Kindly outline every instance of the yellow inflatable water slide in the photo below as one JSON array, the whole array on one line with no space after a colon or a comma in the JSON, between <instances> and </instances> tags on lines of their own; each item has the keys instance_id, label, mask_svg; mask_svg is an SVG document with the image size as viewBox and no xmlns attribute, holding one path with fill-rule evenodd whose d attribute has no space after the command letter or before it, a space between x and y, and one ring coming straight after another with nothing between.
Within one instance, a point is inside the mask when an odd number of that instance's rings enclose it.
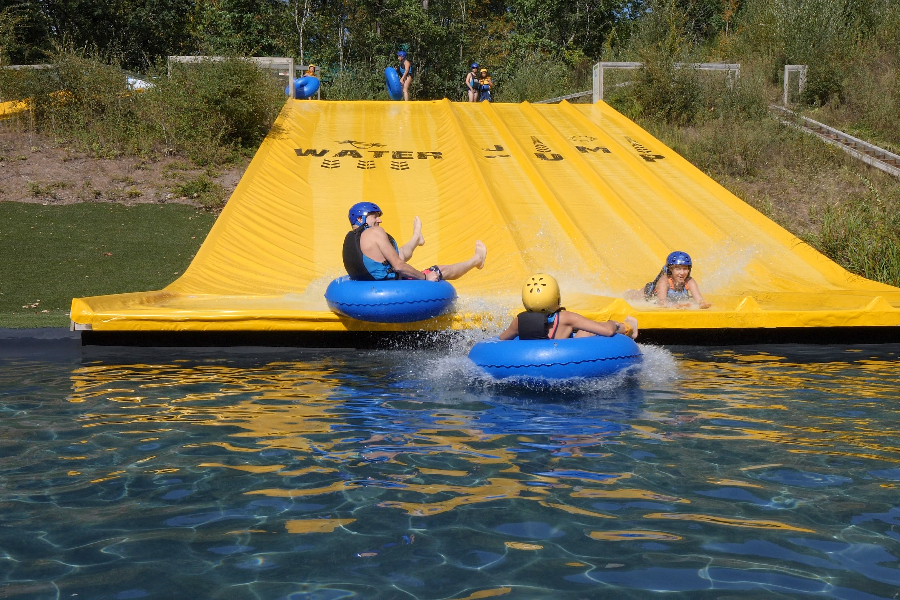
<instances>
[{"instance_id":1,"label":"yellow inflatable water slide","mask_svg":"<svg viewBox=\"0 0 900 600\"><path fill-rule=\"evenodd\" d=\"M163 290L73 299L71 314L74 328L98 331L402 331L499 327L521 308L520 289L528 274L545 271L560 280L564 306L597 320L635 315L644 330L670 332L688 344L694 334L779 328L889 328L900 326L900 289L852 275L746 204L607 104L519 104L289 100L187 271ZM330 280L344 274L341 255L351 204L372 201L384 209L383 226L402 243L411 236L414 216L421 217L426 242L409 262L419 268L470 258L478 239L488 247L487 265L454 282L459 296L453 314L426 322L403 324L365 323L330 312L322 294ZM625 293L653 279L672 250L686 251L693 259L693 274L712 309L665 309L643 301L625 301Z\"/></svg>"}]
</instances>

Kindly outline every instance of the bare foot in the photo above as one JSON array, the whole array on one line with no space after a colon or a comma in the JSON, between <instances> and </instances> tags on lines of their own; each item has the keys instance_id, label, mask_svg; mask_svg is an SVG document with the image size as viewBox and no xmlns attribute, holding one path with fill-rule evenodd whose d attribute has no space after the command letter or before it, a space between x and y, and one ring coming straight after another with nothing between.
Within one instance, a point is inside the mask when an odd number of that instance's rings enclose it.
<instances>
[{"instance_id":1,"label":"bare foot","mask_svg":"<svg viewBox=\"0 0 900 600\"><path fill-rule=\"evenodd\" d=\"M486 259L486 247L479 239L475 245L475 257L479 262L475 265L479 269L483 269Z\"/></svg>"},{"instance_id":2,"label":"bare foot","mask_svg":"<svg viewBox=\"0 0 900 600\"><path fill-rule=\"evenodd\" d=\"M421 232L422 228L420 218L417 216L414 217L413 232L412 241L414 241L417 246L423 246L425 242L424 238Z\"/></svg>"},{"instance_id":3,"label":"bare foot","mask_svg":"<svg viewBox=\"0 0 900 600\"><path fill-rule=\"evenodd\" d=\"M701 302L699 305L700 309L707 309L711 307L712 305L712 303L708 302Z\"/></svg>"},{"instance_id":4,"label":"bare foot","mask_svg":"<svg viewBox=\"0 0 900 600\"><path fill-rule=\"evenodd\" d=\"M631 326L632 330L629 336L633 339L636 339L638 335L638 323L636 319L632 316L627 316L623 321Z\"/></svg>"}]
</instances>

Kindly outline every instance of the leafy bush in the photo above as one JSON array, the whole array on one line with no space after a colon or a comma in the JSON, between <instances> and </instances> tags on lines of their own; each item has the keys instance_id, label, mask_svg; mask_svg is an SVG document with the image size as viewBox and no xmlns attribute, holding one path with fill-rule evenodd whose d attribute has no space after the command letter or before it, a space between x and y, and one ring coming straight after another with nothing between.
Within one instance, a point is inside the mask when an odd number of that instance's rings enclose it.
<instances>
[{"instance_id":1,"label":"leafy bush","mask_svg":"<svg viewBox=\"0 0 900 600\"><path fill-rule=\"evenodd\" d=\"M842 79L838 70L833 64L813 64L809 68L805 87L801 94L801 103L810 106L823 106L834 98L841 102L844 97Z\"/></svg>"},{"instance_id":2,"label":"leafy bush","mask_svg":"<svg viewBox=\"0 0 900 600\"><path fill-rule=\"evenodd\" d=\"M670 123L684 125L695 122L703 112L705 100L700 76L696 69L676 67L674 62L666 60L658 60L644 63L644 67L640 69L633 91L636 101L642 112L650 116L660 118Z\"/></svg>"},{"instance_id":3,"label":"leafy bush","mask_svg":"<svg viewBox=\"0 0 900 600\"><path fill-rule=\"evenodd\" d=\"M224 206L226 199L226 195L224 189L204 174L200 174L177 185L172 188L172 192L177 196L188 198L196 201L204 207L216 209Z\"/></svg>"},{"instance_id":4,"label":"leafy bush","mask_svg":"<svg viewBox=\"0 0 900 600\"><path fill-rule=\"evenodd\" d=\"M284 83L249 61L236 58L221 61L206 60L198 63L174 64L169 78L161 75L154 78L155 86L141 95L145 113L153 125L156 135L163 140L168 151L184 151L199 164L224 160L231 149L255 148L270 128L284 100Z\"/></svg>"},{"instance_id":5,"label":"leafy bush","mask_svg":"<svg viewBox=\"0 0 900 600\"><path fill-rule=\"evenodd\" d=\"M30 111L20 120L42 132L80 145L86 151L97 156L114 156L118 154L184 153L200 164L224 161L243 149L256 147L268 131L284 101L284 83L251 62L237 58L175 66L168 78L160 65L151 76L154 86L142 92L130 91L126 85L126 77L116 61L64 50L53 56L53 69L0 71L0 86L5 97L29 100Z\"/></svg>"},{"instance_id":6,"label":"leafy bush","mask_svg":"<svg viewBox=\"0 0 900 600\"><path fill-rule=\"evenodd\" d=\"M849 270L867 278L900 287L900 202L884 200L871 183L866 180L869 191L868 196L860 201L847 204L826 206L819 217L821 224L820 231L808 240L825 254Z\"/></svg>"},{"instance_id":7,"label":"leafy bush","mask_svg":"<svg viewBox=\"0 0 900 600\"><path fill-rule=\"evenodd\" d=\"M496 101L508 102L539 101L590 89L590 81L585 81L584 68L570 68L565 61L540 53L535 53L507 67L501 72L491 74L495 87L491 98Z\"/></svg>"},{"instance_id":8,"label":"leafy bush","mask_svg":"<svg viewBox=\"0 0 900 600\"><path fill-rule=\"evenodd\" d=\"M383 69L379 70L375 68L365 68L357 69L348 67L332 76L324 79L322 83L322 99L337 100L385 100L389 98L384 80ZM414 77L412 86L415 86L418 78Z\"/></svg>"}]
</instances>

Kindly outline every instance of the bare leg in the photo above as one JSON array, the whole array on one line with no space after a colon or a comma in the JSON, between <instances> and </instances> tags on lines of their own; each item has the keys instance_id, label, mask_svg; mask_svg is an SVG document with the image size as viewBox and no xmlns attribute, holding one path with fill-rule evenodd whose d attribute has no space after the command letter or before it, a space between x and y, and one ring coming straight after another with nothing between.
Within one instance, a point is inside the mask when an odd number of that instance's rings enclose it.
<instances>
[{"instance_id":1,"label":"bare leg","mask_svg":"<svg viewBox=\"0 0 900 600\"><path fill-rule=\"evenodd\" d=\"M425 241L421 231L421 224L420 217L414 217L413 234L410 240L405 244L399 248L398 253L400 257L404 262L408 262L411 258L415 249L419 246L424 245Z\"/></svg>"},{"instance_id":2,"label":"bare leg","mask_svg":"<svg viewBox=\"0 0 900 600\"><path fill-rule=\"evenodd\" d=\"M475 247L475 253L469 260L449 265L439 265L442 275L445 280L453 280L461 277L474 268L483 269L486 258L486 247L481 241L477 241Z\"/></svg>"}]
</instances>

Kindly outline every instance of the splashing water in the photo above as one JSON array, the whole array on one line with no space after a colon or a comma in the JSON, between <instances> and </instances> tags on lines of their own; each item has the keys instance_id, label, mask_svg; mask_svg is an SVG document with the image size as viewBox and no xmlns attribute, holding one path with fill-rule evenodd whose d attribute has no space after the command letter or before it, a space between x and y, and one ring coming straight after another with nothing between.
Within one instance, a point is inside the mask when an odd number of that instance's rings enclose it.
<instances>
[{"instance_id":1,"label":"splashing water","mask_svg":"<svg viewBox=\"0 0 900 600\"><path fill-rule=\"evenodd\" d=\"M753 261L764 254L759 246L748 244L744 241L731 240L719 246L713 255L701 255L694 259L694 265L702 274L702 279L698 279L700 287L702 293L721 294L728 293L730 286L741 279L747 277L748 269Z\"/></svg>"}]
</instances>

